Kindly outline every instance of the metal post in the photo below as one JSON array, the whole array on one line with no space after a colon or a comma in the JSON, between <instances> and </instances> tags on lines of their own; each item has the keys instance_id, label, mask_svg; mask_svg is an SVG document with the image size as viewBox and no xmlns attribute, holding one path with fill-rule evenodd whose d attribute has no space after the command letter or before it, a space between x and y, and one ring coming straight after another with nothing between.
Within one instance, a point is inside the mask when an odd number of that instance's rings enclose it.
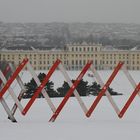
<instances>
[{"instance_id":1,"label":"metal post","mask_svg":"<svg viewBox=\"0 0 140 140\"><path fill-rule=\"evenodd\" d=\"M15 102L21 112L22 112L23 108L15 94L12 88L9 86L9 88L7 89L9 92L11 96ZM6 78L5 77L1 71L0 72L0 77L3 83L6 84L7 82Z\"/></svg>"},{"instance_id":2,"label":"metal post","mask_svg":"<svg viewBox=\"0 0 140 140\"><path fill-rule=\"evenodd\" d=\"M0 100L10 86L16 78L17 76L21 71L24 67L28 61L28 59L24 59L21 64L20 64L16 70L7 82L0 92Z\"/></svg>"},{"instance_id":3,"label":"metal post","mask_svg":"<svg viewBox=\"0 0 140 140\"><path fill-rule=\"evenodd\" d=\"M3 98L3 96L0 100L1 103L9 118L12 122L17 122L15 118L10 110L8 106Z\"/></svg>"},{"instance_id":4,"label":"metal post","mask_svg":"<svg viewBox=\"0 0 140 140\"><path fill-rule=\"evenodd\" d=\"M123 72L133 87L135 90L136 86L136 83L132 77L129 72L124 65L122 68ZM140 92L138 92L139 98L140 96Z\"/></svg>"},{"instance_id":5,"label":"metal post","mask_svg":"<svg viewBox=\"0 0 140 140\"><path fill-rule=\"evenodd\" d=\"M91 65L92 63L92 61L89 61L85 66L82 71L77 78L71 87L68 91L60 104L53 115L52 116L49 121L52 122L54 122L61 111L68 100L73 93L76 88L85 74Z\"/></svg>"},{"instance_id":6,"label":"metal post","mask_svg":"<svg viewBox=\"0 0 140 140\"><path fill-rule=\"evenodd\" d=\"M38 96L46 84L49 80L49 79L60 63L62 61L58 60L53 64L53 65L46 76L43 81L39 86L34 94L25 107L22 112L23 115L27 115L26 114L34 102L35 100Z\"/></svg>"},{"instance_id":7,"label":"metal post","mask_svg":"<svg viewBox=\"0 0 140 140\"><path fill-rule=\"evenodd\" d=\"M74 92L73 92L76 98L82 109L85 114L86 114L88 110L87 109L87 108L81 98L77 90L75 88ZM58 66L60 70L65 78L70 87L74 84L72 83L70 78L62 64L61 64Z\"/></svg>"},{"instance_id":8,"label":"metal post","mask_svg":"<svg viewBox=\"0 0 140 140\"><path fill-rule=\"evenodd\" d=\"M114 70L113 72L106 83L102 88L102 89L99 93L95 100L89 109L86 115L88 117L90 117L92 113L96 107L100 100L107 90L115 77L121 68L123 64L122 62L119 62L117 66Z\"/></svg>"},{"instance_id":9,"label":"metal post","mask_svg":"<svg viewBox=\"0 0 140 140\"><path fill-rule=\"evenodd\" d=\"M46 100L52 111L53 112L57 111L56 110L56 109L50 98L47 93L45 89L43 87L42 91L41 91ZM40 81L33 69L31 65L30 64L29 62L27 65L27 67L28 69L33 77L33 78L38 86L42 83Z\"/></svg>"},{"instance_id":10,"label":"metal post","mask_svg":"<svg viewBox=\"0 0 140 140\"><path fill-rule=\"evenodd\" d=\"M114 109L117 114L117 116L120 112L119 108L118 107L112 97L108 91L108 89L105 93L110 103ZM95 69L93 65L92 64L90 68L95 77L97 81L100 85L102 88L104 85L104 83L97 71Z\"/></svg>"},{"instance_id":11,"label":"metal post","mask_svg":"<svg viewBox=\"0 0 140 140\"><path fill-rule=\"evenodd\" d=\"M132 94L129 98L128 100L122 109L118 116L121 118L122 118L125 113L134 99L136 95L137 95L140 90L140 82L136 87Z\"/></svg>"}]
</instances>

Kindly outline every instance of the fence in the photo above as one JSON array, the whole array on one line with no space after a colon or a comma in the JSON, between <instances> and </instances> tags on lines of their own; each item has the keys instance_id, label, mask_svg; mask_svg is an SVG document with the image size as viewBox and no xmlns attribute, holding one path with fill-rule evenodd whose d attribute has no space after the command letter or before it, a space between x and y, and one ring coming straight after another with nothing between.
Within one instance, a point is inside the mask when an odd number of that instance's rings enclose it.
<instances>
[{"instance_id":1,"label":"fence","mask_svg":"<svg viewBox=\"0 0 140 140\"><path fill-rule=\"evenodd\" d=\"M34 103L39 94L42 93L51 110L52 110L52 115L49 121L50 122L54 122L57 118L67 102L73 93L86 117L90 117L93 112L103 96L105 94L111 105L119 118L122 118L137 94L140 96L140 83L136 84L134 80L128 71L123 63L124 62L119 62L108 79L106 83L105 82L104 84L102 79L96 70L92 62L93 61L88 61L86 65L84 66L82 70L73 83L72 82L64 67L61 62L61 60L57 59L53 65L51 67L42 82L38 79L37 75L33 69L27 58L25 58L19 65L16 69L13 64L8 63L5 65L1 65L0 72L0 101L7 114L9 119L13 122L17 122L14 115L18 107L22 115L26 115L26 114ZM110 85L121 69L124 73L127 78L132 85L134 89L134 90L127 101L122 109L119 109L119 108L108 91L108 89ZM58 69L59 69L63 75L70 87L65 96L57 108L55 106L48 95L45 89L44 88L46 84L57 68ZM91 70L98 84L99 83L100 84L102 88L98 95L93 102L90 107L91 108L87 108L84 102L76 89L85 74L88 70ZM30 73L38 86L32 97L29 100L25 106L22 105L20 101L22 100L22 98L26 91L26 89L22 80L22 77L20 77L20 73L25 67ZM13 106L11 110L10 109L5 100L4 96L7 92L12 98L15 104ZM20 87L20 91L18 95L14 93L14 91L11 86L12 84L15 81L15 79Z\"/></svg>"}]
</instances>

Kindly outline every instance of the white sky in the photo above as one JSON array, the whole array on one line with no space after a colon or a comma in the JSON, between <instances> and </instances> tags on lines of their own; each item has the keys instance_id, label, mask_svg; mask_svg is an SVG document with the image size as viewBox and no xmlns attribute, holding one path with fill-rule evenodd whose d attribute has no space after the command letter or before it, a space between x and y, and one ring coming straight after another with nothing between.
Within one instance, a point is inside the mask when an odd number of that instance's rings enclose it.
<instances>
[{"instance_id":1,"label":"white sky","mask_svg":"<svg viewBox=\"0 0 140 140\"><path fill-rule=\"evenodd\" d=\"M55 21L62 22L116 22L135 23L140 23L140 15L139 17L140 9L140 0L0 0L0 21L11 22L51 22Z\"/></svg>"}]
</instances>

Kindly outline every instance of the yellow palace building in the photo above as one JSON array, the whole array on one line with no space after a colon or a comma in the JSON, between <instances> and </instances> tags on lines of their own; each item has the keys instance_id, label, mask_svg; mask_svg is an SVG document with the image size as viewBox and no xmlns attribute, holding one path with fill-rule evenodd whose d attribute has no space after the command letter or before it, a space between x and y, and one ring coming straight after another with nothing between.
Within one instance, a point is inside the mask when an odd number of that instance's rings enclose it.
<instances>
[{"instance_id":1,"label":"yellow palace building","mask_svg":"<svg viewBox=\"0 0 140 140\"><path fill-rule=\"evenodd\" d=\"M123 61L128 70L140 70L140 50L118 50L111 48L107 48L103 46L100 44L89 44L83 43L81 44L67 44L63 50L58 50L54 49L50 50L35 50L37 49L29 50L1 50L0 53L0 61L6 61L14 63L16 65L18 65L25 57L29 58L30 62L35 70L47 70L50 68L57 58L60 59L67 70L78 70L82 68L86 63L88 60L92 60L94 65L98 71L99 70L112 69L116 66L119 61Z\"/></svg>"}]
</instances>

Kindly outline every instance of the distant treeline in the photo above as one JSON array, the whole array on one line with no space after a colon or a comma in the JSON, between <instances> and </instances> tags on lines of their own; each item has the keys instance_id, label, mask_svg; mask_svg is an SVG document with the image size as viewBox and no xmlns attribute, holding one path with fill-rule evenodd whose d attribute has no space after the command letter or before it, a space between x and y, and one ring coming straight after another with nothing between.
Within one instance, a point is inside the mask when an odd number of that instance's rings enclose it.
<instances>
[{"instance_id":1,"label":"distant treeline","mask_svg":"<svg viewBox=\"0 0 140 140\"><path fill-rule=\"evenodd\" d=\"M31 50L34 48L42 50L55 48L56 49L64 49L65 45L69 43L77 43L81 44L84 42L86 42L88 44L93 43L98 44L102 44L103 46L107 46L109 45L115 48L122 49L127 49L127 50L131 49L135 47L137 47L137 49L140 49L140 40L126 39L110 39L110 37L102 36L89 35L82 37L80 35L78 36L66 35L65 34L61 36L53 35L47 34L49 35L44 35L42 38L43 42L37 37L33 39L29 39L27 40L23 38L25 37L18 37L20 38L24 40L25 41L19 41L19 40L12 42L8 43L10 44L5 43L4 45L3 41L5 40L1 41L0 39L0 48L5 48L13 50Z\"/></svg>"},{"instance_id":2,"label":"distant treeline","mask_svg":"<svg viewBox=\"0 0 140 140\"><path fill-rule=\"evenodd\" d=\"M126 49L130 49L136 46L140 49L140 25L136 24L132 24L110 23L94 23L90 22L84 23L62 23L58 22L46 23L8 23L0 22L1 33L0 36L0 49L4 48L11 49L16 49L29 50L34 48L43 49L47 49L56 48L60 49L64 47L67 43L80 43L84 42L91 43L99 43L105 45L111 45L114 47L120 48L124 47ZM17 28L19 29L21 30L17 30ZM15 32L15 34L12 33Z\"/></svg>"}]
</instances>

